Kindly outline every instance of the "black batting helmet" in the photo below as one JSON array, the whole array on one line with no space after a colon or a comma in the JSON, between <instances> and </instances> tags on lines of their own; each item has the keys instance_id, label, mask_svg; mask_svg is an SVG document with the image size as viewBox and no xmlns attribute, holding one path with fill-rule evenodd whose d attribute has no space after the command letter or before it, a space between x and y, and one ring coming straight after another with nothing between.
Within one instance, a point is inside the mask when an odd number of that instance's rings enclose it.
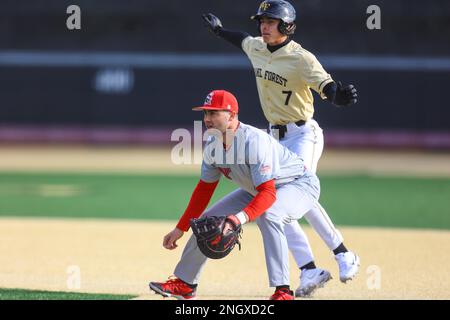
<instances>
[{"instance_id":1,"label":"black batting helmet","mask_svg":"<svg viewBox=\"0 0 450 320\"><path fill-rule=\"evenodd\" d=\"M296 12L293 6L289 2L281 0L264 0L260 5L256 14L250 17L252 19L257 20L259 26L259 21L262 17L266 17L280 20L278 28L281 34L290 35L294 33L296 27L295 22L296 16Z\"/></svg>"}]
</instances>

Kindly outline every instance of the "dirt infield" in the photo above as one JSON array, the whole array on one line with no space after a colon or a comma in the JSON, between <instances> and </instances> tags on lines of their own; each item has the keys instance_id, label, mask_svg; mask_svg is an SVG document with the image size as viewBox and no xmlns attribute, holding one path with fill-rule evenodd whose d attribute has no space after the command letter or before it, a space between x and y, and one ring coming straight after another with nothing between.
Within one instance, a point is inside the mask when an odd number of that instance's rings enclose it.
<instances>
[{"instance_id":1,"label":"dirt infield","mask_svg":"<svg viewBox=\"0 0 450 320\"><path fill-rule=\"evenodd\" d=\"M174 251L164 250L161 245L163 235L171 230L174 223L163 222L51 219L24 219L0 218L0 287L104 293L121 293L134 294L143 299L161 299L156 295L149 294L147 284L149 280L164 280L170 275L188 237L182 239L180 248ZM359 276L353 281L344 285L338 281L337 266L331 254L310 228L305 228L315 252L317 264L330 270L334 278L327 286L316 293L315 299L450 299L450 275L447 268L450 263L450 231L380 229L376 228L341 228L347 244L361 256L362 264ZM266 299L272 292L268 287L267 277L260 234L255 225L247 225L244 230L242 251L237 250L224 260L208 262L198 291L200 299ZM296 287L298 283L298 273L291 259L291 285ZM79 280L80 288L74 287L74 278Z\"/></svg>"},{"instance_id":2,"label":"dirt infield","mask_svg":"<svg viewBox=\"0 0 450 320\"><path fill-rule=\"evenodd\" d=\"M109 147L96 147L20 146L0 146L0 171L37 171L104 172L127 172L169 174L199 174L200 163L177 165L173 163L171 156L171 149L167 148ZM395 152L391 151L367 150L326 150L319 163L318 174L363 174L384 175L389 174L402 175L450 177L450 153L437 153L410 151ZM193 156L188 158L193 161Z\"/></svg>"}]
</instances>

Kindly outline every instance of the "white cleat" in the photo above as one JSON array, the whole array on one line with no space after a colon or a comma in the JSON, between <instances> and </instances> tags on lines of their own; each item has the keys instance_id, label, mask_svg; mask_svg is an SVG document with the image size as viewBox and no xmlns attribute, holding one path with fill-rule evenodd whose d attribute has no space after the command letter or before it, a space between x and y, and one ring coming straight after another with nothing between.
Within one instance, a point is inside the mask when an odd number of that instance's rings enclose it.
<instances>
[{"instance_id":1,"label":"white cleat","mask_svg":"<svg viewBox=\"0 0 450 320\"><path fill-rule=\"evenodd\" d=\"M332 279L331 275L328 271L318 268L313 269L306 269L301 272L300 281L300 286L296 289L295 294L296 297L310 297L316 289L324 286L326 282Z\"/></svg>"},{"instance_id":2,"label":"white cleat","mask_svg":"<svg viewBox=\"0 0 450 320\"><path fill-rule=\"evenodd\" d=\"M341 282L346 283L346 281L351 280L355 277L359 270L360 263L360 259L357 255L352 252L348 251L349 252L340 253L334 256L339 266L339 273Z\"/></svg>"}]
</instances>

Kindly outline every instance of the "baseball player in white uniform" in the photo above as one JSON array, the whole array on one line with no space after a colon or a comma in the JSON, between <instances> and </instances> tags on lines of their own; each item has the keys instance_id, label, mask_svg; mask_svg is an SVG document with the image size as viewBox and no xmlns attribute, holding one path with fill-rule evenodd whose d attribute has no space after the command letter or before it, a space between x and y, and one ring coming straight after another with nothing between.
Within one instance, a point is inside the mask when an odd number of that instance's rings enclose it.
<instances>
[{"instance_id":1,"label":"baseball player in white uniform","mask_svg":"<svg viewBox=\"0 0 450 320\"><path fill-rule=\"evenodd\" d=\"M216 35L230 42L245 52L253 65L260 101L264 114L270 125L270 132L281 144L301 157L310 171L316 172L318 162L322 154L324 143L322 130L313 118L314 111L312 89L323 98L338 106L350 105L356 103L357 94L353 84L343 87L340 82L335 83L313 54L288 37L295 32L296 11L289 2L279 0L266 0L261 3L257 12L252 18L257 21L261 36L253 37L244 32L225 30L220 20L212 14L202 15L207 27ZM284 228L290 249L301 271L300 286L295 293L299 296L309 296L315 289L324 285L331 277L329 272L315 266L313 255L309 243L296 220ZM359 257L344 246L342 236L332 223L324 208L319 205L304 215L306 219L332 251L339 266L340 281L345 282L357 275L360 263Z\"/></svg>"},{"instance_id":2,"label":"baseball player in white uniform","mask_svg":"<svg viewBox=\"0 0 450 320\"><path fill-rule=\"evenodd\" d=\"M284 225L300 218L313 208L317 207L321 184L315 174L307 170L302 159L281 145L271 136L261 130L238 121L238 104L236 98L229 92L222 90L215 90L208 95L203 106L194 108L194 110L204 110L204 121L206 128L219 133L212 135L205 145L200 180L183 215L174 229L164 237L163 246L171 250L177 247L176 241L188 230L190 219L207 216L228 216L237 224L241 225L255 220L262 234L270 286L276 288L271 300L294 300L294 293L290 290L289 283L288 245L284 232ZM181 299L195 299L197 286L202 269L208 258L199 250L194 234L186 244L181 258L174 271L175 277L165 282L150 282L150 289L164 296L171 296ZM226 196L204 212L221 176L224 176L237 184L239 188Z\"/></svg>"}]
</instances>

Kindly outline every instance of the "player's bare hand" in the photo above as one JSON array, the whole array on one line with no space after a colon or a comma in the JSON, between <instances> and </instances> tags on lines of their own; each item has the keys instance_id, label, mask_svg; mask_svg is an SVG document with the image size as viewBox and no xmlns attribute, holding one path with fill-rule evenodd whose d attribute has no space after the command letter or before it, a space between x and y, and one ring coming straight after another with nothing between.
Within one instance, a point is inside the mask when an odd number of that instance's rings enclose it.
<instances>
[{"instance_id":1,"label":"player's bare hand","mask_svg":"<svg viewBox=\"0 0 450 320\"><path fill-rule=\"evenodd\" d=\"M229 233L234 231L235 227L231 222L225 222L222 233L225 235Z\"/></svg>"},{"instance_id":2,"label":"player's bare hand","mask_svg":"<svg viewBox=\"0 0 450 320\"><path fill-rule=\"evenodd\" d=\"M183 231L177 228L175 228L169 233L165 236L164 235L163 243L163 247L169 250L172 250L178 247L178 246L176 243L176 241L182 237L184 233Z\"/></svg>"},{"instance_id":3,"label":"player's bare hand","mask_svg":"<svg viewBox=\"0 0 450 320\"><path fill-rule=\"evenodd\" d=\"M212 33L217 34L219 30L223 27L221 22L220 19L211 13L207 13L209 14L202 14L202 17L204 21L204 24Z\"/></svg>"},{"instance_id":4,"label":"player's bare hand","mask_svg":"<svg viewBox=\"0 0 450 320\"><path fill-rule=\"evenodd\" d=\"M237 215L228 215L224 225L223 231L222 231L224 235L229 234L227 233L232 232L238 228L241 224L239 220L236 216Z\"/></svg>"}]
</instances>

